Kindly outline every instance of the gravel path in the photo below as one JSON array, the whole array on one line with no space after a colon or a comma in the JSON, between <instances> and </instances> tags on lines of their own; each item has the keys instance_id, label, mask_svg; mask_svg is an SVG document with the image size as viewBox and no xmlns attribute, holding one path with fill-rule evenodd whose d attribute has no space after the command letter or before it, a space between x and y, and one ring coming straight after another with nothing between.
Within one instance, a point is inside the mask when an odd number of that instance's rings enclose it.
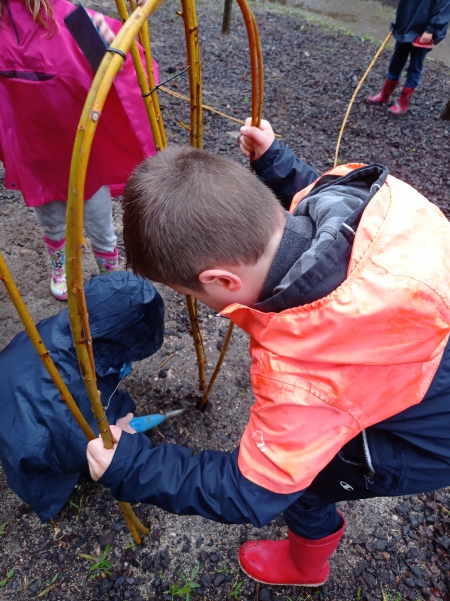
<instances>
[{"instance_id":1,"label":"gravel path","mask_svg":"<svg viewBox=\"0 0 450 601\"><path fill-rule=\"evenodd\" d=\"M116 503L105 489L82 478L65 509L55 519L56 526L42 523L10 490L0 469L0 597L0 601L33 599L47 589L53 577L58 576L48 592L48 599L74 601L101 599L159 601L173 597L163 593L181 581L180 570L189 575L198 561L196 599L227 600L234 589L242 600L352 600L449 599L450 495L447 490L412 497L341 503L350 526L333 562L329 583L319 590L260 586L244 576L237 565L237 549L244 540L261 537L277 539L287 534L281 516L260 531L249 526L223 526L198 517L178 518L146 504L135 508L144 521L152 522L152 533L139 549L133 546ZM352 92L377 48L368 42L314 24L282 9L266 12L261 5L256 11L262 39L266 73L265 115L292 148L320 172L329 169L340 124ZM185 444L195 451L208 448L230 451L237 446L253 400L248 373L247 337L239 330L235 331L231 348L205 413L194 409L198 398L195 361L183 298L161 287L167 306L166 339L161 351L137 366L125 385L137 401L140 413L185 408L185 414L151 433L154 443L173 442ZM430 61L425 67L423 81L412 101L411 109L402 119L391 119L383 108L367 107L363 98L382 84L390 54L384 53L355 105L343 139L341 160L387 163L392 173L418 188L450 216L450 177L449 173L450 123L438 120L450 90L449 70ZM200 2L198 8L206 103L241 119L249 115L249 65L245 31L235 9L230 37L220 35L221 2ZM60 311L63 306L50 296L48 259L34 218L18 194L0 188L0 246L35 321ZM172 2L152 19L153 50L163 76L186 66L182 27ZM236 143L238 125L205 112L205 147L241 160ZM203 306L200 313L211 372L228 324ZM171 144L187 141L186 133L174 119L188 120L188 106L166 95L160 95ZM4 292L0 289L0 349L22 328ZM99 556L110 545L111 574L92 578L92 561L81 558L80 554ZM85 262L85 278L95 275L95 263L88 249ZM114 15L110 0L89 5ZM188 82L184 78L172 83L174 89L185 94ZM121 233L121 210L115 202L116 229ZM172 352L175 356L161 369L157 368ZM12 570L16 570L4 587L1 581Z\"/></svg>"}]
</instances>

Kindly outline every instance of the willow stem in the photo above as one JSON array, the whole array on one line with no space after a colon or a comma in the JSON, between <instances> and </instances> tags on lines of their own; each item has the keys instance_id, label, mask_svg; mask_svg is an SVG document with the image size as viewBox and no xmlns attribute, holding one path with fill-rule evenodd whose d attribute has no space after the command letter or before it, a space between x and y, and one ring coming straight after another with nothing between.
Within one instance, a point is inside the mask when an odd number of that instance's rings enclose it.
<instances>
[{"instance_id":1,"label":"willow stem","mask_svg":"<svg viewBox=\"0 0 450 601\"><path fill-rule=\"evenodd\" d=\"M91 338L83 284L82 261L82 242L85 180L93 140L108 93L123 63L123 58L120 54L107 52L100 65L88 94L79 122L72 155L67 206L66 235L67 273L69 317L75 349L87 392L105 448L112 448L114 442L97 388ZM146 0L125 22L114 40L113 47L126 54L132 46L136 36L151 13L157 6L159 0ZM127 504L122 504L123 510L128 517L127 522L136 542L141 543L136 531L136 520L130 518L131 507ZM119 4L118 8L124 18L127 13L126 6ZM135 68L139 78L139 67ZM136 55L135 50L131 52Z\"/></svg>"},{"instance_id":2,"label":"willow stem","mask_svg":"<svg viewBox=\"0 0 450 601\"><path fill-rule=\"evenodd\" d=\"M134 514L130 505L127 503L120 502L119 505L123 516L136 544L140 545L142 541L138 533L137 529L131 516L131 514L135 515Z\"/></svg>"},{"instance_id":3,"label":"willow stem","mask_svg":"<svg viewBox=\"0 0 450 601\"><path fill-rule=\"evenodd\" d=\"M234 326L233 322L230 321L228 328L221 351L216 365L213 373L203 396L198 406L198 409L202 410L205 406L208 400L210 393L221 368L224 359L230 342Z\"/></svg>"},{"instance_id":4,"label":"willow stem","mask_svg":"<svg viewBox=\"0 0 450 601\"><path fill-rule=\"evenodd\" d=\"M187 295L186 298L187 307L190 320L192 334L197 357L199 376L199 390L205 390L206 386L205 364L202 339L198 321L198 318L193 297Z\"/></svg>"},{"instance_id":5,"label":"willow stem","mask_svg":"<svg viewBox=\"0 0 450 601\"><path fill-rule=\"evenodd\" d=\"M242 125L245 125L245 121L231 116L224 113L208 105L203 104L202 107L205 110L229 120ZM174 91L164 86L160 86L159 89L165 93L174 97L181 100L189 102L190 98L182 94ZM189 130L189 127L182 123L179 119L175 118L176 121L183 127ZM274 133L276 138L281 138L281 134Z\"/></svg>"},{"instance_id":6,"label":"willow stem","mask_svg":"<svg viewBox=\"0 0 450 601\"><path fill-rule=\"evenodd\" d=\"M144 51L147 73L148 83L152 92L154 107L158 126L162 143L161 148L162 149L167 147L167 142L165 130L158 97L158 91L156 88L156 83L154 74L151 50L150 41L150 33L148 20L145 20L145 23L139 33L140 38Z\"/></svg>"},{"instance_id":7,"label":"willow stem","mask_svg":"<svg viewBox=\"0 0 450 601\"><path fill-rule=\"evenodd\" d=\"M259 109L260 105L259 98L259 87L260 81L258 73L258 63L259 65L258 54L256 36L255 32L256 28L256 23L252 12L246 0L236 0L239 6L243 16L247 32L248 38L251 67L251 88L252 92L251 97L252 125L257 127L258 123Z\"/></svg>"},{"instance_id":8,"label":"willow stem","mask_svg":"<svg viewBox=\"0 0 450 601\"><path fill-rule=\"evenodd\" d=\"M148 82L137 45L135 40L133 40L130 50L138 81L152 132L155 147L158 151L165 147L165 139L162 137L157 117L157 113L153 99L153 94L149 94L151 86ZM124 0L115 0L118 11L123 23L129 19L129 14ZM130 5L134 11L134 3L130 0ZM150 55L150 64L152 62Z\"/></svg>"}]
</instances>

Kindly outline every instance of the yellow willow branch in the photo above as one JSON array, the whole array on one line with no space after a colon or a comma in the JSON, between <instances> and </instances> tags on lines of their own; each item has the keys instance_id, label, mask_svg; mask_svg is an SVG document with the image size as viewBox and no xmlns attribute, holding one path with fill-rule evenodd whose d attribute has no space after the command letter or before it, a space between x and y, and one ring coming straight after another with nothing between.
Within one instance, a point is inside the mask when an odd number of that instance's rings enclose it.
<instances>
[{"instance_id":1,"label":"yellow willow branch","mask_svg":"<svg viewBox=\"0 0 450 601\"><path fill-rule=\"evenodd\" d=\"M206 390L198 406L198 409L202 410L205 406L208 400L210 393L221 368L224 359L230 342L233 330L234 324L230 321L226 335L224 341L217 363Z\"/></svg>"},{"instance_id":2,"label":"yellow willow branch","mask_svg":"<svg viewBox=\"0 0 450 601\"><path fill-rule=\"evenodd\" d=\"M199 375L199 389L204 390L206 386L205 361L204 349L199 326L197 309L193 297L187 295L186 300L192 333L197 359Z\"/></svg>"},{"instance_id":3,"label":"yellow willow branch","mask_svg":"<svg viewBox=\"0 0 450 601\"><path fill-rule=\"evenodd\" d=\"M334 163L333 167L337 167L338 159L340 145L345 126L352 107L358 93L361 87L380 55L387 44L392 34L390 31L389 33L381 45L363 76L357 86L353 94L347 109L339 134L335 152Z\"/></svg>"},{"instance_id":4,"label":"yellow willow branch","mask_svg":"<svg viewBox=\"0 0 450 601\"><path fill-rule=\"evenodd\" d=\"M167 142L165 130L158 97L158 90L155 89L156 85L155 81L150 42L150 34L148 20L146 20L140 32L140 38L144 51L148 80L150 89L155 91L152 94L156 117L162 142L161 150L162 149L167 147Z\"/></svg>"},{"instance_id":5,"label":"yellow willow branch","mask_svg":"<svg viewBox=\"0 0 450 601\"><path fill-rule=\"evenodd\" d=\"M212 113L239 124L245 125L245 121L231 116L224 113L208 105L203 104L202 108ZM164 86L160 86L160 90L178 99L189 102L190 98L178 92L176 92ZM189 130L189 127L182 123L178 119L174 119L184 127ZM276 138L281 138L281 135L274 133Z\"/></svg>"},{"instance_id":6,"label":"yellow willow branch","mask_svg":"<svg viewBox=\"0 0 450 601\"><path fill-rule=\"evenodd\" d=\"M84 199L84 187L89 156L94 136L105 100L124 59L117 54L107 52L95 76L84 107L79 124L73 152L70 177L67 208L67 230L66 247L69 315L74 343L89 398L106 448L111 448L113 443L107 419L104 413L99 394L97 390L95 371L93 364L92 347L83 286L81 246L82 242ZM125 53L129 50L139 29L148 17L156 1L148 0L145 5L139 7L124 24L114 41L114 47Z\"/></svg>"},{"instance_id":7,"label":"yellow willow branch","mask_svg":"<svg viewBox=\"0 0 450 601\"><path fill-rule=\"evenodd\" d=\"M156 150L160 150L166 146L165 135L162 137L156 107L154 103L153 94L149 95L150 89L153 89L152 84L148 83L142 63L140 54L135 40L133 40L130 50L139 85L150 124L155 145ZM124 0L115 0L118 11L123 23L129 19L129 14ZM133 8L134 4L131 0L130 4ZM152 64L151 57L150 58L150 64ZM159 112L159 103L158 110Z\"/></svg>"},{"instance_id":8,"label":"yellow willow branch","mask_svg":"<svg viewBox=\"0 0 450 601\"><path fill-rule=\"evenodd\" d=\"M0 279L3 283L11 300L15 307L24 326L25 330L49 375L59 392L62 400L66 405L88 441L95 439L95 435L77 405L62 378L42 340L37 329L19 292L3 257L0 252Z\"/></svg>"},{"instance_id":9,"label":"yellow willow branch","mask_svg":"<svg viewBox=\"0 0 450 601\"><path fill-rule=\"evenodd\" d=\"M129 503L120 502L119 505L123 516L135 541L136 541L139 545L141 541L138 532L139 531L143 534L148 535L150 531L142 524L134 513Z\"/></svg>"},{"instance_id":10,"label":"yellow willow branch","mask_svg":"<svg viewBox=\"0 0 450 601\"><path fill-rule=\"evenodd\" d=\"M118 53L107 52L98 69L86 100L79 123L72 156L69 185L66 222L66 238L67 272L69 317L74 344L88 396L94 413L105 448L112 448L114 442L96 384L96 377L92 349L92 345L83 284L82 261L82 242L84 202L84 189L87 169L93 140L103 107L110 89L122 65L123 59ZM125 54L129 51L139 30L159 3L158 0L147 0L143 5L136 9L123 25L114 42L114 47ZM140 538L135 528L130 528L136 543L141 543ZM131 510L126 504L121 506L128 516ZM131 520L135 525L138 521L136 517Z\"/></svg>"},{"instance_id":11,"label":"yellow willow branch","mask_svg":"<svg viewBox=\"0 0 450 601\"><path fill-rule=\"evenodd\" d=\"M243 16L247 31L249 47L251 67L251 88L252 92L251 97L252 119L252 126L258 126L259 107L259 95L258 54L257 45L255 32L256 24L251 10L246 0L236 0L239 6Z\"/></svg>"},{"instance_id":12,"label":"yellow willow branch","mask_svg":"<svg viewBox=\"0 0 450 601\"><path fill-rule=\"evenodd\" d=\"M260 37L259 32L254 14L252 12L252 20L255 39L257 56L258 68L258 108L257 123L257 127L261 126L262 115L263 105L264 83L264 71L262 49Z\"/></svg>"},{"instance_id":13,"label":"yellow willow branch","mask_svg":"<svg viewBox=\"0 0 450 601\"><path fill-rule=\"evenodd\" d=\"M182 15L185 30L186 44L188 64L190 65L189 74L190 102L190 145L197 148L202 148L202 96L201 67L198 38L198 25L196 15L194 0L181 0L182 10L181 17Z\"/></svg>"}]
</instances>

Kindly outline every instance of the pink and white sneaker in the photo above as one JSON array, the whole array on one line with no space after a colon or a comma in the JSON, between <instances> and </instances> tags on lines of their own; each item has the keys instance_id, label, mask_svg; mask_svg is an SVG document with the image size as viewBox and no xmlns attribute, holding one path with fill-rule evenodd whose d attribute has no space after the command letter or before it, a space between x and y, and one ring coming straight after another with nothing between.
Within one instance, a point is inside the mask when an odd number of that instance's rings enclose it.
<instances>
[{"instance_id":1,"label":"pink and white sneaker","mask_svg":"<svg viewBox=\"0 0 450 601\"><path fill-rule=\"evenodd\" d=\"M101 274L102 275L108 274L118 270L118 251L117 246L113 252L102 252L94 250L93 251L95 258Z\"/></svg>"},{"instance_id":2,"label":"pink and white sneaker","mask_svg":"<svg viewBox=\"0 0 450 601\"><path fill-rule=\"evenodd\" d=\"M51 291L54 297L58 300L67 300L68 297L67 292L66 269L65 239L57 242L53 241L46 237L44 238L51 259L52 267L52 272L50 286Z\"/></svg>"}]
</instances>

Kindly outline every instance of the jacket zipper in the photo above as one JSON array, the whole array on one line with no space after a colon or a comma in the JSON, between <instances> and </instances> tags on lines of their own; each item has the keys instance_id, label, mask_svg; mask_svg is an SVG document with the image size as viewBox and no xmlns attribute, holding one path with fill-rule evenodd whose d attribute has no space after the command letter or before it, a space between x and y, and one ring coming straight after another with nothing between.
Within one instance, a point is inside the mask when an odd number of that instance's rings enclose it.
<instances>
[{"instance_id":1,"label":"jacket zipper","mask_svg":"<svg viewBox=\"0 0 450 601\"><path fill-rule=\"evenodd\" d=\"M366 483L366 487L369 491L369 486L374 484L373 478L376 474L375 469L374 471L372 460L368 443L367 438L366 430L362 430L361 435L362 433L363 449L365 458L367 466L369 470L369 474L366 474L364 477Z\"/></svg>"},{"instance_id":2,"label":"jacket zipper","mask_svg":"<svg viewBox=\"0 0 450 601\"><path fill-rule=\"evenodd\" d=\"M357 462L347 459L344 454L340 450L339 455L340 458L344 463L358 467L367 467L367 465L362 463Z\"/></svg>"}]
</instances>

